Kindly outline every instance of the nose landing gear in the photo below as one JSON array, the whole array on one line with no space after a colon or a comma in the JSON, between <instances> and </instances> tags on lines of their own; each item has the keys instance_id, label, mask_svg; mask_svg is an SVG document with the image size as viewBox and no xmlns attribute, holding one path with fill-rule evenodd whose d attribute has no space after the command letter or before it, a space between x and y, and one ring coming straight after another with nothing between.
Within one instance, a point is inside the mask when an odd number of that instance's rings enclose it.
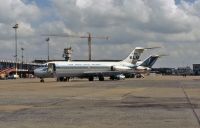
<instances>
[{"instance_id":1,"label":"nose landing gear","mask_svg":"<svg viewBox=\"0 0 200 128\"><path fill-rule=\"evenodd\" d=\"M44 83L44 79L42 78L40 78L40 82L43 83Z\"/></svg>"}]
</instances>

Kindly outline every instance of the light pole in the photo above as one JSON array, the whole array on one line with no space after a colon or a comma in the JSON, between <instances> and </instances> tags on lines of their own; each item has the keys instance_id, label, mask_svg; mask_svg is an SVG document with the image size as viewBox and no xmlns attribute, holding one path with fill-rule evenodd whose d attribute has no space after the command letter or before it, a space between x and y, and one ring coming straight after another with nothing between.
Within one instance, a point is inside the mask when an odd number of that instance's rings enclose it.
<instances>
[{"instance_id":1,"label":"light pole","mask_svg":"<svg viewBox=\"0 0 200 128\"><path fill-rule=\"evenodd\" d=\"M22 57L21 55L22 59L22 70L23 68L23 58L24 58L23 54L24 48L21 48L22 52Z\"/></svg>"},{"instance_id":2,"label":"light pole","mask_svg":"<svg viewBox=\"0 0 200 128\"><path fill-rule=\"evenodd\" d=\"M12 27L15 29L15 59L16 65L15 63L16 75L17 78L17 34L18 24L14 24L16 25Z\"/></svg>"},{"instance_id":3,"label":"light pole","mask_svg":"<svg viewBox=\"0 0 200 128\"><path fill-rule=\"evenodd\" d=\"M21 58L22 57L21 69L23 70L23 58L24 58L23 54L24 48L21 48L22 54ZM21 79L23 76L22 71L21 73Z\"/></svg>"},{"instance_id":4,"label":"light pole","mask_svg":"<svg viewBox=\"0 0 200 128\"><path fill-rule=\"evenodd\" d=\"M47 41L48 49L48 58L47 59L49 63L49 44L50 38L49 37L45 40Z\"/></svg>"}]
</instances>

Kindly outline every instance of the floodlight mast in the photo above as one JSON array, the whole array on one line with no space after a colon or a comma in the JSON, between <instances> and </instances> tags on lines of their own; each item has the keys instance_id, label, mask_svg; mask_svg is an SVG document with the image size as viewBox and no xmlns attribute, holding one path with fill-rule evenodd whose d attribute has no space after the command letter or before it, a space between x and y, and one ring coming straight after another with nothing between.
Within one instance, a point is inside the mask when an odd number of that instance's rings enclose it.
<instances>
[{"instance_id":1,"label":"floodlight mast","mask_svg":"<svg viewBox=\"0 0 200 128\"><path fill-rule=\"evenodd\" d=\"M22 71L24 69L23 64L24 53L23 55L24 48L22 46L21 50L22 52L22 57L21 55L22 58L21 67ZM21 78L23 78L23 74L21 72Z\"/></svg>"},{"instance_id":2,"label":"floodlight mast","mask_svg":"<svg viewBox=\"0 0 200 128\"><path fill-rule=\"evenodd\" d=\"M21 48L22 54L21 58L22 56L22 70L23 68L23 63L24 53L23 55L24 51L23 53L24 49L23 47Z\"/></svg>"},{"instance_id":3,"label":"floodlight mast","mask_svg":"<svg viewBox=\"0 0 200 128\"><path fill-rule=\"evenodd\" d=\"M19 24L14 24L16 25L12 27L15 29L15 61L16 65L15 63L16 74L17 76L17 60L18 62L17 56L18 58L17 51L17 30L19 26L17 25Z\"/></svg>"},{"instance_id":4,"label":"floodlight mast","mask_svg":"<svg viewBox=\"0 0 200 128\"><path fill-rule=\"evenodd\" d=\"M48 63L50 58L49 55L49 44L50 38L49 37L46 39L47 43L48 54L47 61L48 59Z\"/></svg>"}]
</instances>

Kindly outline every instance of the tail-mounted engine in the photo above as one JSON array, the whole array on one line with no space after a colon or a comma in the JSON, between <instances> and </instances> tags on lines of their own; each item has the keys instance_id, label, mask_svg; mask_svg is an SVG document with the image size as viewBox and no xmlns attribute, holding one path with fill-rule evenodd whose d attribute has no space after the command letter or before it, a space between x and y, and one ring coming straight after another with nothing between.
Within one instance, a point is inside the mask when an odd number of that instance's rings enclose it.
<instances>
[{"instance_id":1,"label":"tail-mounted engine","mask_svg":"<svg viewBox=\"0 0 200 128\"><path fill-rule=\"evenodd\" d=\"M120 71L131 70L131 68L130 67L122 66L111 66L111 71Z\"/></svg>"}]
</instances>

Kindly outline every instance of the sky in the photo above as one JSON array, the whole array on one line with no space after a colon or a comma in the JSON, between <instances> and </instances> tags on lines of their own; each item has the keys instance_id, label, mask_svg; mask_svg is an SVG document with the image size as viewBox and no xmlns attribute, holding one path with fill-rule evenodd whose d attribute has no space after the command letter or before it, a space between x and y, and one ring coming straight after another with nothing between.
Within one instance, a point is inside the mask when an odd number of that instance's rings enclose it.
<instances>
[{"instance_id":1,"label":"sky","mask_svg":"<svg viewBox=\"0 0 200 128\"><path fill-rule=\"evenodd\" d=\"M150 55L159 54L165 54L169 55L159 59L156 63L154 67L172 67L191 66L195 63L200 63L200 12L200 0L1 0L0 11L0 60L15 60L15 32L12 27L17 23L19 24L19 28L17 29L18 43L18 57L21 61L21 48L24 47L24 57L26 61L31 61L35 59L47 59L47 48L46 35L56 34L59 35L74 35L87 36L87 32L90 32L94 36L101 36L99 37L109 36L109 40L99 39L92 39L92 59L109 59L120 60L126 58L135 47L150 47L159 46L162 48L144 52L141 57L142 60ZM50 59L64 59L62 56L64 48L71 46L73 48L72 59L88 59L88 50L87 39L60 37L50 37Z\"/></svg>"}]
</instances>

